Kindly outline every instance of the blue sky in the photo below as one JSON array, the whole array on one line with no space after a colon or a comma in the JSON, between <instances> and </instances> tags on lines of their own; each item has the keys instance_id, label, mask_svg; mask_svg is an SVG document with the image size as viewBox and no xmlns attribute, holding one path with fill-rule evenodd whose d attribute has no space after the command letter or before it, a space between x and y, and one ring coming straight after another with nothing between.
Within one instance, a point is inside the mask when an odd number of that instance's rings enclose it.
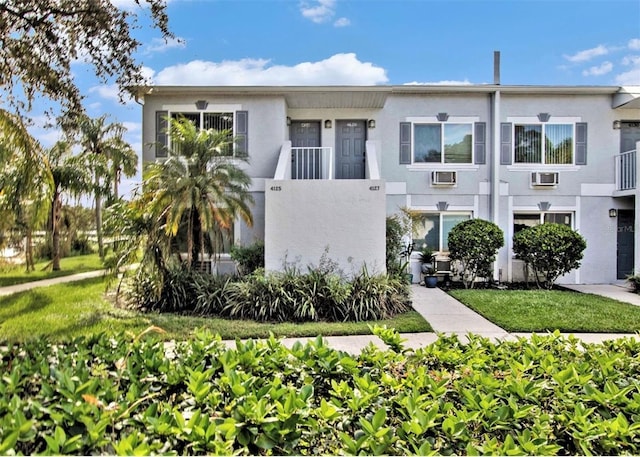
<instances>
[{"instance_id":1,"label":"blue sky","mask_svg":"<svg viewBox=\"0 0 640 457\"><path fill-rule=\"evenodd\" d=\"M178 40L164 43L158 31L145 27L147 20L141 20L136 36L143 43L137 56L154 85L325 85L480 84L493 82L493 50L501 51L501 83L507 85L640 85L640 0L500 0L494 1L424 0L168 0L168 9L171 28ZM86 95L86 105L90 116L109 115L110 120L124 123L129 131L126 138L137 150L141 150L141 107L132 101L124 105L118 103L116 86L99 84L83 63L73 65L78 83ZM46 147L58 138L57 132L35 128L34 133ZM134 9L145 16L131 0L111 0L122 8Z\"/></svg>"}]
</instances>

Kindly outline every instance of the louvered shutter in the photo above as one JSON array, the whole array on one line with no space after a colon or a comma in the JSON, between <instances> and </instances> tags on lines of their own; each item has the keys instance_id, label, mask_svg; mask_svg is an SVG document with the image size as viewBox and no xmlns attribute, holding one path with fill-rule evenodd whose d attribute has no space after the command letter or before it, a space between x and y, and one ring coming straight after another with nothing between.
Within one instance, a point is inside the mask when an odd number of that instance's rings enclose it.
<instances>
[{"instance_id":1,"label":"louvered shutter","mask_svg":"<svg viewBox=\"0 0 640 457\"><path fill-rule=\"evenodd\" d=\"M486 122L475 122L474 125L474 164L486 164Z\"/></svg>"},{"instance_id":2,"label":"louvered shutter","mask_svg":"<svg viewBox=\"0 0 640 457\"><path fill-rule=\"evenodd\" d=\"M512 164L512 123L501 123L500 128L500 143L501 147L500 152L500 163L503 165L508 165Z\"/></svg>"},{"instance_id":3,"label":"louvered shutter","mask_svg":"<svg viewBox=\"0 0 640 457\"><path fill-rule=\"evenodd\" d=\"M168 149L168 111L156 111L156 117L155 124L156 132L155 155L156 158L163 158L167 157Z\"/></svg>"},{"instance_id":4,"label":"louvered shutter","mask_svg":"<svg viewBox=\"0 0 640 457\"><path fill-rule=\"evenodd\" d=\"M411 164L411 122L400 122L400 131L399 154L399 164Z\"/></svg>"}]
</instances>

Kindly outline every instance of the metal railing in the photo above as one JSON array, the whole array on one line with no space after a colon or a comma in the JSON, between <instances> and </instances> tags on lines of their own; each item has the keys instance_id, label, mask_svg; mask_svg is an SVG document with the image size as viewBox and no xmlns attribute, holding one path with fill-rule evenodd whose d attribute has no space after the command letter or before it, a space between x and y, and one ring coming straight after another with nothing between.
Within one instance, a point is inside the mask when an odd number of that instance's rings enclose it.
<instances>
[{"instance_id":1,"label":"metal railing","mask_svg":"<svg viewBox=\"0 0 640 457\"><path fill-rule=\"evenodd\" d=\"M291 179L334 179L334 162L333 151L331 147L291 147Z\"/></svg>"},{"instance_id":2,"label":"metal railing","mask_svg":"<svg viewBox=\"0 0 640 457\"><path fill-rule=\"evenodd\" d=\"M632 150L621 153L615 156L616 189L618 191L632 190L636 188L636 150Z\"/></svg>"}]
</instances>

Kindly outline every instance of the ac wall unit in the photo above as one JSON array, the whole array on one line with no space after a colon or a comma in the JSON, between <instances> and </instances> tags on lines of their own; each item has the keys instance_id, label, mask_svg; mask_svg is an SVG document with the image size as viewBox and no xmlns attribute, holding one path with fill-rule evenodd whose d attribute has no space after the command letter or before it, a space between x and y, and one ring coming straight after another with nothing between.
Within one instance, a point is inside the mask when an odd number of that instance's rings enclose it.
<instances>
[{"instance_id":1,"label":"ac wall unit","mask_svg":"<svg viewBox=\"0 0 640 457\"><path fill-rule=\"evenodd\" d=\"M457 171L432 171L432 185L455 185L457 181Z\"/></svg>"},{"instance_id":2,"label":"ac wall unit","mask_svg":"<svg viewBox=\"0 0 640 457\"><path fill-rule=\"evenodd\" d=\"M559 172L531 172L531 186L554 186L558 185L559 181Z\"/></svg>"}]
</instances>

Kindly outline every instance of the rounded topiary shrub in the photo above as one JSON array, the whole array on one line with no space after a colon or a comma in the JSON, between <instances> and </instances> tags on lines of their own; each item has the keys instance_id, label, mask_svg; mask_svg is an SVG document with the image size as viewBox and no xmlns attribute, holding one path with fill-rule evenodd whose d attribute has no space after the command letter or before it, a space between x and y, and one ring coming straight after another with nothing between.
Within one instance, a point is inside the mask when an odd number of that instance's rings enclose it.
<instances>
[{"instance_id":1,"label":"rounded topiary shrub","mask_svg":"<svg viewBox=\"0 0 640 457\"><path fill-rule=\"evenodd\" d=\"M532 269L536 283L540 287L551 289L557 278L579 267L586 247L586 242L580 234L565 225L553 223L547 223L527 228L517 233L513 239L513 250L517 258L522 260Z\"/></svg>"},{"instance_id":2,"label":"rounded topiary shrub","mask_svg":"<svg viewBox=\"0 0 640 457\"><path fill-rule=\"evenodd\" d=\"M494 223L481 219L470 219L457 224L453 227L448 236L449 256L451 260L460 262L460 272L465 288L473 288L477 278L489 278L492 272L491 268L498 250L504 245L504 235L501 229Z\"/></svg>"}]
</instances>

